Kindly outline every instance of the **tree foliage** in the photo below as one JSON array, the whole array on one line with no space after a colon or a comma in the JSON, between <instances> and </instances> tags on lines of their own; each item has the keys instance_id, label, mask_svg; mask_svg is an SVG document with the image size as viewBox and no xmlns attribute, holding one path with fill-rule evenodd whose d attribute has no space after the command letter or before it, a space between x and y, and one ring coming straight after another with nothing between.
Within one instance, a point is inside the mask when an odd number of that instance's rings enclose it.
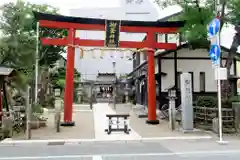
<instances>
[{"instance_id":1,"label":"tree foliage","mask_svg":"<svg viewBox=\"0 0 240 160\"><path fill-rule=\"evenodd\" d=\"M229 0L228 2L227 0L227 5L226 5L229 10L229 13L226 14L227 19L226 19L227 21L233 23L231 24L240 25L240 0Z\"/></svg>"},{"instance_id":2,"label":"tree foliage","mask_svg":"<svg viewBox=\"0 0 240 160\"><path fill-rule=\"evenodd\" d=\"M215 1L211 0L202 1L200 0L166 0L164 1L158 1L160 6L163 2L166 6L167 5L177 4L181 6L183 10L180 16L180 20L186 20L186 25L180 31L185 35L185 39L192 48L209 48L210 44L207 38L207 26L212 19L216 16L217 12L216 10ZM230 74L230 69L232 65L235 54L240 44L240 0L221 0L221 8L220 13L218 10L218 15L220 19L221 23L221 30L223 25L230 22L239 32L234 35L232 44L229 50L225 64L222 65L227 68L228 76L229 78ZM223 96L224 100L228 99L230 95L231 88L230 87L230 81L228 80L223 82L222 88Z\"/></svg>"},{"instance_id":3,"label":"tree foliage","mask_svg":"<svg viewBox=\"0 0 240 160\"><path fill-rule=\"evenodd\" d=\"M66 68L61 67L56 70L58 71L53 72L50 76L50 77L52 80L54 87L64 89L65 87L65 82ZM78 83L79 85L81 75L80 74L75 68L74 71L74 84L77 89Z\"/></svg>"},{"instance_id":4,"label":"tree foliage","mask_svg":"<svg viewBox=\"0 0 240 160\"><path fill-rule=\"evenodd\" d=\"M2 35L0 39L0 64L5 65L16 68L23 68L32 70L34 66L35 61L36 43L37 38L36 37L36 21L33 16L33 11L38 11L47 13L58 14L58 9L48 5L41 5L33 4L19 0L15 3L10 2L5 4L1 7L2 14L0 24L0 28ZM63 47L49 46L43 46L39 42L39 59L40 65L52 66L60 57L60 53L64 51ZM65 35L65 30L56 30L44 28L41 28L39 32L40 37L55 37L53 36L61 37Z\"/></svg>"}]
</instances>

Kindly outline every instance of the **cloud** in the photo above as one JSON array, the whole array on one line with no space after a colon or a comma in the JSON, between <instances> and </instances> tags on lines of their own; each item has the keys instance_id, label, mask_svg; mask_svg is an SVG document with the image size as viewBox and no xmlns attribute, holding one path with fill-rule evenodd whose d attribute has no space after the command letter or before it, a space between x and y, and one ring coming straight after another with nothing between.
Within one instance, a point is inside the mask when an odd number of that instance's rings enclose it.
<instances>
[{"instance_id":1,"label":"cloud","mask_svg":"<svg viewBox=\"0 0 240 160\"><path fill-rule=\"evenodd\" d=\"M120 5L120 1L122 0L24 0L32 3L41 4L48 4L60 9L61 13L64 14L68 14L69 10L69 9L80 8L106 8L119 7ZM0 0L0 5L4 4L5 3L11 2L15 2L18 0Z\"/></svg>"}]
</instances>

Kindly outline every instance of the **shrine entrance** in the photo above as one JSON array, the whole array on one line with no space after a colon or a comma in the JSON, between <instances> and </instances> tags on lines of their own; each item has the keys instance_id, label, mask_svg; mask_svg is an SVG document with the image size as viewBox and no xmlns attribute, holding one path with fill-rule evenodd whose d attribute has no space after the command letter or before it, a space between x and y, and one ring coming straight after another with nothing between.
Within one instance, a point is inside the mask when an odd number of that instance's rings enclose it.
<instances>
[{"instance_id":1,"label":"shrine entrance","mask_svg":"<svg viewBox=\"0 0 240 160\"><path fill-rule=\"evenodd\" d=\"M145 22L141 21L127 21L99 19L70 17L58 15L52 15L38 12L34 12L35 17L38 21L40 27L59 29L68 29L68 36L65 38L41 38L42 45L67 46L67 55L66 78L66 83L64 95L64 126L74 126L74 123L72 119L73 92L74 70L74 63L75 47L97 47L120 48L124 48L139 49L135 51L136 53L145 52L147 55L147 66L148 106L148 119L146 122L149 124L158 124L159 122L156 117L156 99L155 68L154 59L155 49L175 50L177 46L176 43L158 43L156 40L156 34L176 34L179 28L184 26L184 21L158 22L153 22L149 21ZM92 40L88 39L76 38L76 30L82 30L105 31L105 40ZM120 32L146 33L146 38L143 42L131 41L120 41Z\"/></svg>"}]
</instances>

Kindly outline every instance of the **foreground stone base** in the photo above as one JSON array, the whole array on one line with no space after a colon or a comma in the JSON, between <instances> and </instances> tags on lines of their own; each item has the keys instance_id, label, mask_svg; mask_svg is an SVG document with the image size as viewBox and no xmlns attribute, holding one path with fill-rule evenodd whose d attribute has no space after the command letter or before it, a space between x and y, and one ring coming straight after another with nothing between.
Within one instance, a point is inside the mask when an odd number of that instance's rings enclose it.
<instances>
[{"instance_id":1,"label":"foreground stone base","mask_svg":"<svg viewBox=\"0 0 240 160\"><path fill-rule=\"evenodd\" d=\"M156 125L160 123L159 120L146 120L146 122L147 124Z\"/></svg>"},{"instance_id":2,"label":"foreground stone base","mask_svg":"<svg viewBox=\"0 0 240 160\"><path fill-rule=\"evenodd\" d=\"M63 122L62 121L61 126L71 127L69 126L75 126L75 122L73 121L71 122Z\"/></svg>"}]
</instances>

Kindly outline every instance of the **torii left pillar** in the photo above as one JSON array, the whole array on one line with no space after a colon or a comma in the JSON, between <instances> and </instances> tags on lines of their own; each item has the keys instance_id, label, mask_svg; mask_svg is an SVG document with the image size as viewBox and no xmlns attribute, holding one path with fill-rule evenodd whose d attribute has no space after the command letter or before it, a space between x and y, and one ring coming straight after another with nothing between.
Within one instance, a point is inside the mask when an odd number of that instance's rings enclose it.
<instances>
[{"instance_id":1,"label":"torii left pillar","mask_svg":"<svg viewBox=\"0 0 240 160\"><path fill-rule=\"evenodd\" d=\"M155 52L153 48L154 48L154 39L155 33L149 31L147 34L146 41L148 42L148 46L151 47L147 49L147 64L148 72L147 76L148 82L148 118L146 122L146 123L154 125L159 124L159 120L157 119L156 112L156 90L155 73L155 61L154 54Z\"/></svg>"},{"instance_id":2,"label":"torii left pillar","mask_svg":"<svg viewBox=\"0 0 240 160\"><path fill-rule=\"evenodd\" d=\"M64 122L60 125L65 126L74 126L75 124L75 123L72 119L73 100L74 88L74 63L75 51L74 42L76 30L72 28L71 27L68 31L68 35L67 39L68 43L67 52L67 60L65 84L64 101Z\"/></svg>"}]
</instances>

